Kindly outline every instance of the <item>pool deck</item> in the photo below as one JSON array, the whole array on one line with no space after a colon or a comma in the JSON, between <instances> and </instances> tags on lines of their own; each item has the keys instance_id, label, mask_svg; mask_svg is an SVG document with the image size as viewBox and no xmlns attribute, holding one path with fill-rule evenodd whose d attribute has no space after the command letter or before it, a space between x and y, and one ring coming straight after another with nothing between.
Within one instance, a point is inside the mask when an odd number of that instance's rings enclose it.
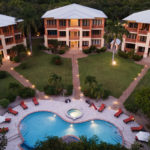
<instances>
[{"instance_id":1,"label":"pool deck","mask_svg":"<svg viewBox=\"0 0 150 150\"><path fill-rule=\"evenodd\" d=\"M9 117L13 119L12 120L11 123L4 123L0 124L0 127L8 127L10 131L6 134L8 139L8 144L6 148L6 150L12 150L12 146L14 150L20 150L19 146L22 142L21 136L19 130L19 124L22 119L29 114L34 112L41 111L49 111L55 113L60 116L60 117L66 121L74 123L83 122L90 120L98 119L107 121L113 124L117 127L118 127L123 137L124 141L124 145L128 148L130 148L131 144L133 144L135 140L135 134L138 132L132 132L130 128L132 126L138 126L138 125L135 121L127 124L125 124L122 120L128 117L127 115L123 114L118 118L114 117L115 110L111 109L110 107L106 107L106 108L103 112L99 112L96 110L92 108L86 103L84 99L78 100L74 100L73 98L71 103L65 103L65 98L60 97L59 99L58 96L55 100L55 98L51 98L48 100L39 100L39 105L35 106L31 100L32 99L27 100L26 103L29 109L23 110L19 105L14 108L12 108L20 113L17 116L7 113L4 114L5 117ZM70 109L71 108L76 108L80 109L83 113L83 117L80 118L74 121L66 116L66 111ZM94 104L98 107L99 107L101 103L105 103L105 101L102 101ZM105 104L108 106L110 105Z\"/></svg>"}]
</instances>

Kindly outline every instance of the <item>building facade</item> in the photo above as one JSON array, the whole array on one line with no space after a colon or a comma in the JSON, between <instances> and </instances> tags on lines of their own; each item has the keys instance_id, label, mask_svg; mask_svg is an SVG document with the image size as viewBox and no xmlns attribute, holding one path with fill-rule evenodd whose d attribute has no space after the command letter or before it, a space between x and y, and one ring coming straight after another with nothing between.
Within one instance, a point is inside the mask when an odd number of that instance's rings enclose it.
<instances>
[{"instance_id":1,"label":"building facade","mask_svg":"<svg viewBox=\"0 0 150 150\"><path fill-rule=\"evenodd\" d=\"M13 17L8 16L4 15L0 15L0 53L5 59L9 59L9 49L19 44L24 44L25 47L26 45L26 39L22 33L18 28L19 21L18 23L17 23L15 18Z\"/></svg>"},{"instance_id":2,"label":"building facade","mask_svg":"<svg viewBox=\"0 0 150 150\"><path fill-rule=\"evenodd\" d=\"M44 37L45 41L45 45L46 47L50 47L50 43L49 41L53 39L60 41L61 45L68 45L71 50L80 50L85 49L93 45L99 48L103 47L104 45L104 37L103 39L104 34L104 30L105 20L107 17L103 12L95 9L90 8L76 4L72 4L70 5L69 5L52 10L46 12L42 17L44 20L45 33Z\"/></svg>"},{"instance_id":3,"label":"building facade","mask_svg":"<svg viewBox=\"0 0 150 150\"><path fill-rule=\"evenodd\" d=\"M122 51L131 51L131 49L134 49L137 54L140 55L141 55L146 58L146 57L150 57L150 10L146 10L148 11L144 11L136 13L135 13L125 18L124 20L127 21L127 25L126 23L125 28L129 31L129 35L123 37L122 47Z\"/></svg>"}]
</instances>

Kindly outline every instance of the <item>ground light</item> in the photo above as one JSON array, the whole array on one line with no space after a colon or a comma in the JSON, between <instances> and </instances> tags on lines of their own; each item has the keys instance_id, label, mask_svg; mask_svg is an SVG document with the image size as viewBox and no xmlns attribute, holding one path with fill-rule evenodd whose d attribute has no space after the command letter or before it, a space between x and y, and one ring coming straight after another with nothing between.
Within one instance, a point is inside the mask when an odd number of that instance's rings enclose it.
<instances>
[{"instance_id":1,"label":"ground light","mask_svg":"<svg viewBox=\"0 0 150 150\"><path fill-rule=\"evenodd\" d=\"M115 66L117 64L115 60L113 62L112 60L112 65Z\"/></svg>"},{"instance_id":2,"label":"ground light","mask_svg":"<svg viewBox=\"0 0 150 150\"><path fill-rule=\"evenodd\" d=\"M27 55L30 56L31 56L31 52L29 51L27 51Z\"/></svg>"}]
</instances>

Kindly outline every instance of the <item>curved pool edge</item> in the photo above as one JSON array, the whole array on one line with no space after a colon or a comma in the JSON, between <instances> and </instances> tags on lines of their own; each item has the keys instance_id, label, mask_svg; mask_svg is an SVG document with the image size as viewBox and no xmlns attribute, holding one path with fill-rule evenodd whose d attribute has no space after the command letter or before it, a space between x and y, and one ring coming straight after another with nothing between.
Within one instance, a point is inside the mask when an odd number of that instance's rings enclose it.
<instances>
[{"instance_id":1,"label":"curved pool edge","mask_svg":"<svg viewBox=\"0 0 150 150\"><path fill-rule=\"evenodd\" d=\"M114 125L118 130L122 138L122 142L121 145L124 145L125 143L124 137L122 132L118 126L117 126L113 123L104 119L95 118L82 121L76 122L72 122L65 119L59 114L55 112L47 110L38 110L40 111L35 111L27 114L20 120L18 126L17 125L18 133L22 141L22 143L18 144L18 146L20 149L21 150L25 150L20 146L24 143L24 139L21 133L19 128L22 120L29 115L37 112L49 112L55 114L65 121L72 124L81 123L94 120L102 120L110 123Z\"/></svg>"}]
</instances>

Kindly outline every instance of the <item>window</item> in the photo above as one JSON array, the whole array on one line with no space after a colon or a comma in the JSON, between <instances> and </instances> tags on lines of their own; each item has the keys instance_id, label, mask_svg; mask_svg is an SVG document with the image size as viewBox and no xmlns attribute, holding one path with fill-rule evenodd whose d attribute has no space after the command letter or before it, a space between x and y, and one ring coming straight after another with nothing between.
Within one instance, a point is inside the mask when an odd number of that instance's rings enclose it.
<instances>
[{"instance_id":1,"label":"window","mask_svg":"<svg viewBox=\"0 0 150 150\"><path fill-rule=\"evenodd\" d=\"M3 30L4 33L8 33L9 32L9 28L8 27L4 27Z\"/></svg>"},{"instance_id":2,"label":"window","mask_svg":"<svg viewBox=\"0 0 150 150\"><path fill-rule=\"evenodd\" d=\"M138 24L136 23L129 23L128 27L129 25L129 28L138 28Z\"/></svg>"},{"instance_id":3,"label":"window","mask_svg":"<svg viewBox=\"0 0 150 150\"><path fill-rule=\"evenodd\" d=\"M66 31L60 31L59 34L61 37L66 37Z\"/></svg>"},{"instance_id":4,"label":"window","mask_svg":"<svg viewBox=\"0 0 150 150\"><path fill-rule=\"evenodd\" d=\"M0 46L2 46L2 42L0 38Z\"/></svg>"},{"instance_id":5,"label":"window","mask_svg":"<svg viewBox=\"0 0 150 150\"><path fill-rule=\"evenodd\" d=\"M143 24L142 27L141 31L142 30L150 31L149 30L149 24Z\"/></svg>"},{"instance_id":6,"label":"window","mask_svg":"<svg viewBox=\"0 0 150 150\"><path fill-rule=\"evenodd\" d=\"M126 38L132 39L136 39L137 35L138 34L130 34L126 36L128 37Z\"/></svg>"},{"instance_id":7,"label":"window","mask_svg":"<svg viewBox=\"0 0 150 150\"><path fill-rule=\"evenodd\" d=\"M100 45L100 40L99 40L95 39L97 40L92 40L92 45Z\"/></svg>"},{"instance_id":8,"label":"window","mask_svg":"<svg viewBox=\"0 0 150 150\"><path fill-rule=\"evenodd\" d=\"M56 20L52 19L54 20L47 20L47 25L50 26L55 26L56 24Z\"/></svg>"},{"instance_id":9,"label":"window","mask_svg":"<svg viewBox=\"0 0 150 150\"><path fill-rule=\"evenodd\" d=\"M83 31L83 36L89 36L89 31Z\"/></svg>"},{"instance_id":10,"label":"window","mask_svg":"<svg viewBox=\"0 0 150 150\"><path fill-rule=\"evenodd\" d=\"M66 26L66 20L59 20L59 26Z\"/></svg>"},{"instance_id":11,"label":"window","mask_svg":"<svg viewBox=\"0 0 150 150\"><path fill-rule=\"evenodd\" d=\"M21 35L19 34L17 35L15 35L15 39L17 40L21 39Z\"/></svg>"},{"instance_id":12,"label":"window","mask_svg":"<svg viewBox=\"0 0 150 150\"><path fill-rule=\"evenodd\" d=\"M6 44L12 43L13 42L13 38L6 38L5 40Z\"/></svg>"},{"instance_id":13,"label":"window","mask_svg":"<svg viewBox=\"0 0 150 150\"><path fill-rule=\"evenodd\" d=\"M145 51L145 47L139 47L138 50L138 52L144 52Z\"/></svg>"},{"instance_id":14,"label":"window","mask_svg":"<svg viewBox=\"0 0 150 150\"><path fill-rule=\"evenodd\" d=\"M135 49L135 44L132 44L126 43L126 48Z\"/></svg>"},{"instance_id":15,"label":"window","mask_svg":"<svg viewBox=\"0 0 150 150\"><path fill-rule=\"evenodd\" d=\"M140 36L140 41L142 42L146 42L147 38L146 36Z\"/></svg>"},{"instance_id":16,"label":"window","mask_svg":"<svg viewBox=\"0 0 150 150\"><path fill-rule=\"evenodd\" d=\"M92 35L100 35L101 34L101 30L92 30Z\"/></svg>"},{"instance_id":17,"label":"window","mask_svg":"<svg viewBox=\"0 0 150 150\"><path fill-rule=\"evenodd\" d=\"M57 35L57 30L48 30L48 35L54 36Z\"/></svg>"},{"instance_id":18,"label":"window","mask_svg":"<svg viewBox=\"0 0 150 150\"><path fill-rule=\"evenodd\" d=\"M82 20L82 25L85 26L89 26L90 23L89 20Z\"/></svg>"},{"instance_id":19,"label":"window","mask_svg":"<svg viewBox=\"0 0 150 150\"><path fill-rule=\"evenodd\" d=\"M93 26L100 26L102 24L102 20L98 19L94 19L92 22Z\"/></svg>"},{"instance_id":20,"label":"window","mask_svg":"<svg viewBox=\"0 0 150 150\"><path fill-rule=\"evenodd\" d=\"M83 41L82 44L84 46L88 46L89 45L89 41Z\"/></svg>"}]
</instances>

